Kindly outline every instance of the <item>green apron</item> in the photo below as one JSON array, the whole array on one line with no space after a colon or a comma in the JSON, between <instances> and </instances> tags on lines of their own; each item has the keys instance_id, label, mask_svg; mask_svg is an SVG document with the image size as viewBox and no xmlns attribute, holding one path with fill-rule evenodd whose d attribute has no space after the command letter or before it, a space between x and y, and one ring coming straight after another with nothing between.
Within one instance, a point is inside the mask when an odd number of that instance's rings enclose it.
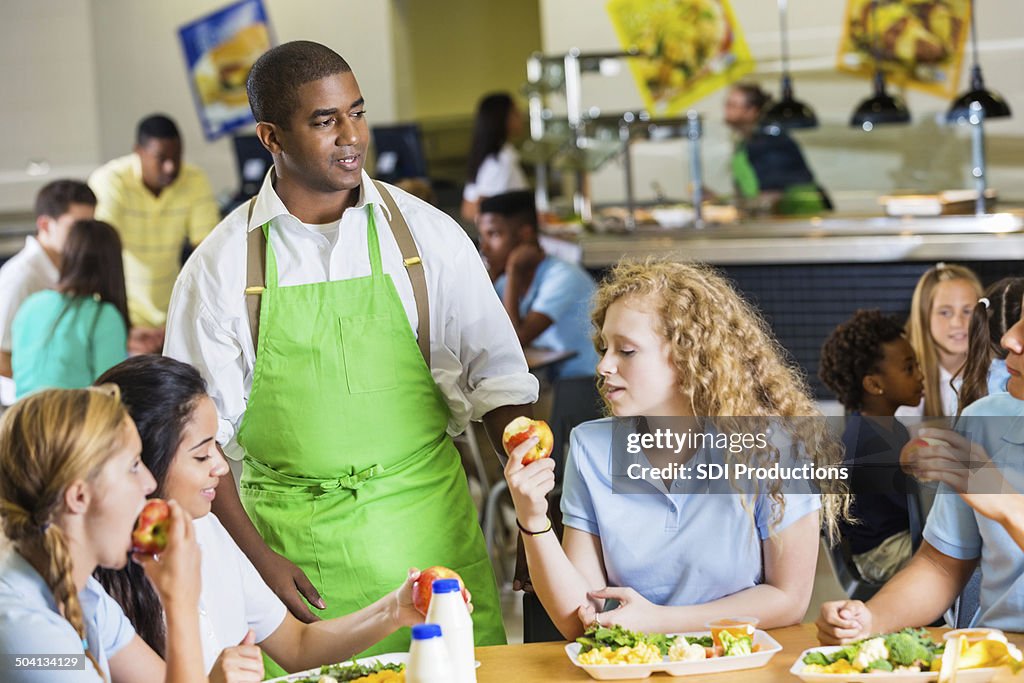
<instances>
[{"instance_id":1,"label":"green apron","mask_svg":"<svg viewBox=\"0 0 1024 683\"><path fill-rule=\"evenodd\" d=\"M476 644L505 644L496 583L458 453L446 431L449 414L446 402L431 376L391 277L383 272L372 204L367 206L370 277L279 287L276 261L269 239L270 224L261 227L267 237L266 282L261 302L257 352L251 393L237 439L245 449L240 496L247 513L268 545L300 566L320 592L327 606L319 615L327 619L356 611L398 587L411 567L447 566L459 572L473 596ZM410 631L402 628L362 654L408 651Z\"/></svg>"},{"instance_id":2,"label":"green apron","mask_svg":"<svg viewBox=\"0 0 1024 683\"><path fill-rule=\"evenodd\" d=\"M819 189L815 183L799 183L788 186L784 189L776 207L776 213L783 215L804 215L820 213L826 208ZM745 145L739 145L731 157L730 164L735 187L739 195L745 199L754 199L760 195L760 183L755 170L751 163Z\"/></svg>"}]
</instances>

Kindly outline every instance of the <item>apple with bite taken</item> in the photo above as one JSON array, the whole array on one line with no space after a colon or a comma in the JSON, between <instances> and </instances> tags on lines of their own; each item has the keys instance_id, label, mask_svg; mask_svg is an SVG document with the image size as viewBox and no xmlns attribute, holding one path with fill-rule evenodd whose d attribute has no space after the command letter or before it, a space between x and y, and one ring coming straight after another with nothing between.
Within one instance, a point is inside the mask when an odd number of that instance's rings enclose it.
<instances>
[{"instance_id":1,"label":"apple with bite taken","mask_svg":"<svg viewBox=\"0 0 1024 683\"><path fill-rule=\"evenodd\" d=\"M161 552L166 548L170 521L170 509L166 501L159 499L148 500L139 517L135 529L132 534L132 546L133 552L152 555Z\"/></svg>"},{"instance_id":2,"label":"apple with bite taken","mask_svg":"<svg viewBox=\"0 0 1024 683\"><path fill-rule=\"evenodd\" d=\"M524 416L520 416L511 421L504 429L502 440L503 446L508 453L530 438L537 437L539 441L523 458L522 462L524 466L536 461L550 456L553 448L553 434L548 424L542 420L534 420Z\"/></svg>"},{"instance_id":3,"label":"apple with bite taken","mask_svg":"<svg viewBox=\"0 0 1024 683\"><path fill-rule=\"evenodd\" d=\"M421 571L412 588L413 605L417 611L426 616L433 593L433 582L438 579L458 579L463 598L468 604L469 595L464 583L458 573L446 567L440 566L433 566Z\"/></svg>"}]
</instances>

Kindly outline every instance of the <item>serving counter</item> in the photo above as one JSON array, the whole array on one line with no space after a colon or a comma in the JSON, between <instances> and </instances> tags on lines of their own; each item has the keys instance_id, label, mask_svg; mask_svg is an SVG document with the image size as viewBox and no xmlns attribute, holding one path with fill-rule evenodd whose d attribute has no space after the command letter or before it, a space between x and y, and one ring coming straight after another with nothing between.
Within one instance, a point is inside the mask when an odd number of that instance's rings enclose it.
<instances>
[{"instance_id":1,"label":"serving counter","mask_svg":"<svg viewBox=\"0 0 1024 683\"><path fill-rule=\"evenodd\" d=\"M867 216L818 217L807 219L757 219L729 225L710 225L704 228L664 229L649 225L630 232L585 232L574 236L545 234L543 245L551 253L579 262L597 276L624 257L662 256L684 261L710 263L724 272L767 319L779 341L802 368L818 398L833 398L817 379L819 349L832 329L859 308L874 308L906 317L914 287L922 272L939 262L955 262L973 268L985 286L1005 276L1024 275L1024 212L1017 210L981 216L946 216L910 218Z\"/></svg>"},{"instance_id":2,"label":"serving counter","mask_svg":"<svg viewBox=\"0 0 1024 683\"><path fill-rule=\"evenodd\" d=\"M586 672L572 664L565 652L565 642L486 647L476 649L476 655L481 664L477 672L478 683L566 683L593 680ZM685 683L718 682L736 680L752 683L798 683L798 679L789 672L800 653L818 645L815 627L810 623L768 631L770 635L781 644L783 649L764 667L757 669L673 678L659 672L646 679L624 679L629 680L644 680L654 683L661 681L679 681ZM1007 634L1010 641L1019 646L1024 644L1024 634ZM942 629L930 629L937 640L941 638ZM1007 672L994 680L1012 680L1012 676Z\"/></svg>"}]
</instances>

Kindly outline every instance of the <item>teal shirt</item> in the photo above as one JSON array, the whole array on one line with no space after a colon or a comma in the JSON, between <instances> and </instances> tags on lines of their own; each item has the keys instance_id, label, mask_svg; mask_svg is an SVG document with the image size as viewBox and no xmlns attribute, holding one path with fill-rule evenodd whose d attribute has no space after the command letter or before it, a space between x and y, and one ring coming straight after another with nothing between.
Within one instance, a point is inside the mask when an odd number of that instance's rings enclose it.
<instances>
[{"instance_id":1,"label":"teal shirt","mask_svg":"<svg viewBox=\"0 0 1024 683\"><path fill-rule=\"evenodd\" d=\"M82 388L90 385L100 374L126 358L127 329L115 305L88 297L73 297L53 291L43 291L32 295L20 306L12 324L12 368L18 399L36 390L48 388Z\"/></svg>"}]
</instances>

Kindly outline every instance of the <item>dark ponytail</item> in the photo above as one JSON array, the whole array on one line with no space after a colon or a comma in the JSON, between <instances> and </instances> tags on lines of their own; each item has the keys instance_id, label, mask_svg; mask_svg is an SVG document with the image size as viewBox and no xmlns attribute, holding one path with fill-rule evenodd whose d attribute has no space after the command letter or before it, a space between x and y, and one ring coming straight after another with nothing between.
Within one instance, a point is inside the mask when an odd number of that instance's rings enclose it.
<instances>
[{"instance_id":1,"label":"dark ponytail","mask_svg":"<svg viewBox=\"0 0 1024 683\"><path fill-rule=\"evenodd\" d=\"M97 380L97 384L113 384L119 387L122 400L137 427L142 443L142 460L157 481L156 496L161 494L168 469L181 442L183 432L199 399L206 395L206 385L196 368L170 358L154 355L142 355L130 358L108 370ZM141 638L163 657L165 653L166 636L163 609L155 590L139 565L130 562L121 570L97 569L93 575L104 587L108 594L119 604Z\"/></svg>"},{"instance_id":2,"label":"dark ponytail","mask_svg":"<svg viewBox=\"0 0 1024 683\"><path fill-rule=\"evenodd\" d=\"M988 375L992 360L1005 358L1006 352L1000 347L1000 340L1009 328L1020 320L1024 295L1024 278L1013 277L1001 279L986 289L984 298L975 305L969 325L968 354L962 373L963 379L958 398L958 415L969 405L988 394Z\"/></svg>"}]
</instances>

